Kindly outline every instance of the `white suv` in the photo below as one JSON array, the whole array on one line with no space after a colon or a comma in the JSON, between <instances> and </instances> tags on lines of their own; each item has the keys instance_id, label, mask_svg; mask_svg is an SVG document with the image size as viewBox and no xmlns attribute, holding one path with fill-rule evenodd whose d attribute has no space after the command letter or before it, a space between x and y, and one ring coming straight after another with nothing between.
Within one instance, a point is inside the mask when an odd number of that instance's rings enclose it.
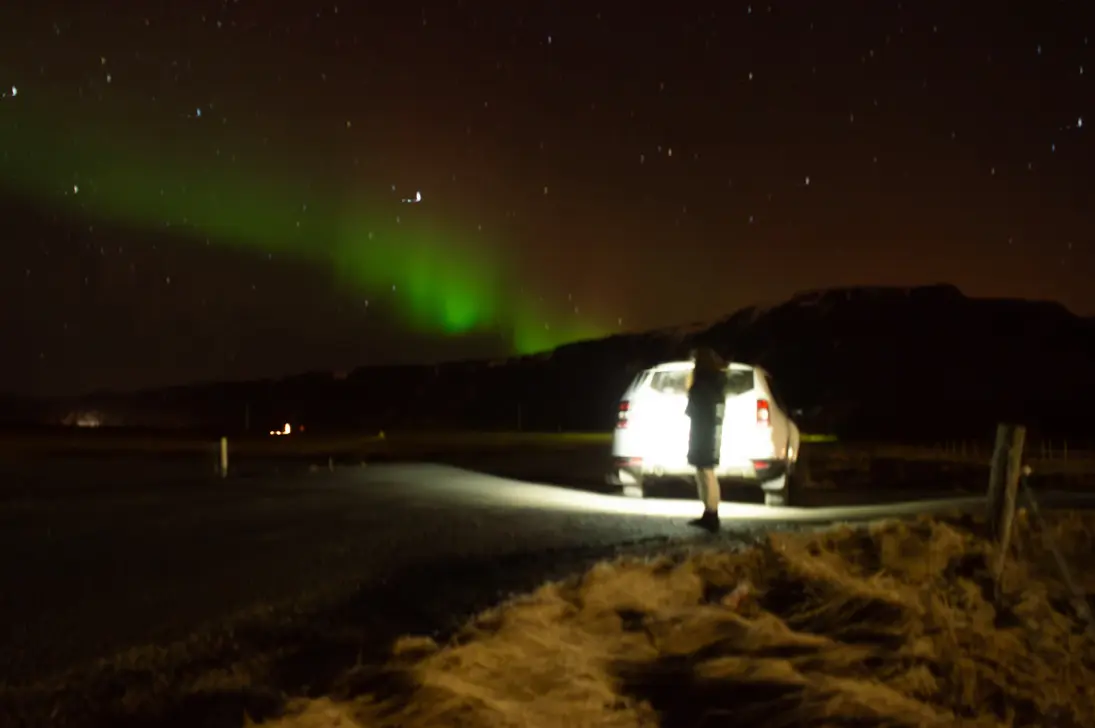
<instances>
[{"instance_id":1,"label":"white suv","mask_svg":"<svg viewBox=\"0 0 1095 728\"><path fill-rule=\"evenodd\" d=\"M691 479L695 471L687 462L690 421L686 414L687 394L693 367L691 360L660 364L637 375L621 398L613 443L613 468L608 481L623 488L624 495L643 497L645 480L664 477ZM790 477L799 454L800 430L780 405L773 391L770 376L761 368L732 362L726 369L727 385L723 420L720 464L715 471L719 477L753 480L765 491L765 502L770 505L785 505L790 499Z\"/></svg>"}]
</instances>

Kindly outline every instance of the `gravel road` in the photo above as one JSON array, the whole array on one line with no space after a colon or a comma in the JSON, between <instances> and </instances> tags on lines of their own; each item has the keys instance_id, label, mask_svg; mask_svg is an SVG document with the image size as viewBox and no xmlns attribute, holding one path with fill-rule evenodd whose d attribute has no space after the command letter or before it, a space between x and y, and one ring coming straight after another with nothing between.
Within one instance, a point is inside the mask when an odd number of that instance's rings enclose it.
<instances>
[{"instance_id":1,"label":"gravel road","mask_svg":"<svg viewBox=\"0 0 1095 728\"><path fill-rule=\"evenodd\" d=\"M191 465L116 461L57 462L0 470L0 615L11 639L0 640L0 677L21 681L137 645L179 638L197 626L256 605L275 603L344 583L372 583L454 559L498 558L518 553L604 546L646 538L687 534L685 512L679 518L575 508L551 501L554 491L440 465L387 465L256 474L221 480Z\"/></svg>"}]
</instances>

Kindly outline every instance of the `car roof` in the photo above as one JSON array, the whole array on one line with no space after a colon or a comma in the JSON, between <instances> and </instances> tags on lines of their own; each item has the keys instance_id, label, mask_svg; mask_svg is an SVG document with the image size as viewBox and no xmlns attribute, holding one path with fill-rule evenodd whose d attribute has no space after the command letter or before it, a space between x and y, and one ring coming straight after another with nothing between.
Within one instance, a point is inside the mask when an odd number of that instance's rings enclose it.
<instances>
[{"instance_id":1,"label":"car roof","mask_svg":"<svg viewBox=\"0 0 1095 728\"><path fill-rule=\"evenodd\" d=\"M649 369L649 371L655 372L674 371L690 370L694 368L694 362L690 360L665 362ZM754 366L737 362L731 362L726 366L733 371L748 371L756 369Z\"/></svg>"}]
</instances>

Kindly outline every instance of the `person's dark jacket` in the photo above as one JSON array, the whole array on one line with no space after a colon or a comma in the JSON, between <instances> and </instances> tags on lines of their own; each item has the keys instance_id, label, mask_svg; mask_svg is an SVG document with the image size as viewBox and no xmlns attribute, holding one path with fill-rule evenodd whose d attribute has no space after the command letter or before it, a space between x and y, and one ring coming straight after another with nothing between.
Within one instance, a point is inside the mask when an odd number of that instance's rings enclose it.
<instances>
[{"instance_id":1,"label":"person's dark jacket","mask_svg":"<svg viewBox=\"0 0 1095 728\"><path fill-rule=\"evenodd\" d=\"M688 402L686 413L691 421L689 438L688 461L691 466L699 468L712 468L718 466L720 460L722 416L725 402L726 376L723 371L697 367L693 374L693 381L688 393Z\"/></svg>"}]
</instances>

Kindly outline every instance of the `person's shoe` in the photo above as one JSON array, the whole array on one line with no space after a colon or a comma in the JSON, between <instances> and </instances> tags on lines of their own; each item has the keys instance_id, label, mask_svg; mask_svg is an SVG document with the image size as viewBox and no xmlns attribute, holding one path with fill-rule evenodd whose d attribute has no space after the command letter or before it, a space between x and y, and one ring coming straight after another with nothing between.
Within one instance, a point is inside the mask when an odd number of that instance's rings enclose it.
<instances>
[{"instance_id":1,"label":"person's shoe","mask_svg":"<svg viewBox=\"0 0 1095 728\"><path fill-rule=\"evenodd\" d=\"M720 519L717 511L711 510L705 510L702 516L689 522L689 525L704 529L713 533L719 531L720 527Z\"/></svg>"}]
</instances>

